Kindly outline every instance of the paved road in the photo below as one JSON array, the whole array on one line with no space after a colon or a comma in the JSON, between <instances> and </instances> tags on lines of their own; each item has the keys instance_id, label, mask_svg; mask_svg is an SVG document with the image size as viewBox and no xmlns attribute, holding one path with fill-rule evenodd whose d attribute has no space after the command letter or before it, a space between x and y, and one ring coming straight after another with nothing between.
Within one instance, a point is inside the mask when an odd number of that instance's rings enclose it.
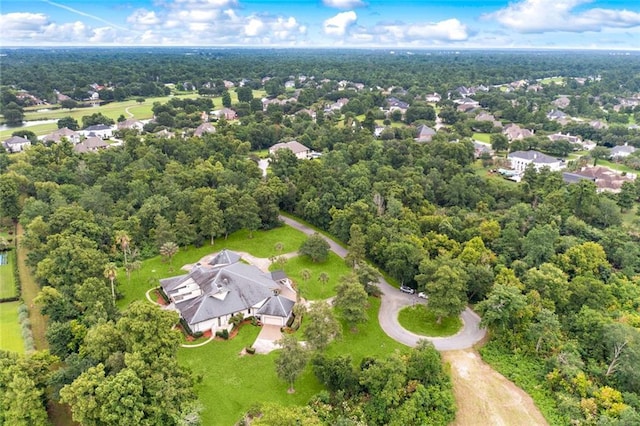
<instances>
[{"instance_id":1,"label":"paved road","mask_svg":"<svg viewBox=\"0 0 640 426\"><path fill-rule=\"evenodd\" d=\"M472 347L486 336L486 330L479 327L480 317L468 308L460 315L463 322L463 329L454 336L438 338L434 338L417 335L403 328L397 320L398 312L404 307L420 303L426 303L426 301L414 295L403 293L380 277L379 287L382 292L381 305L378 317L381 327L385 333L395 340L408 346L415 346L419 340L426 339L432 342L437 350L443 351L467 349ZM308 235L312 235L315 231L301 223L280 215L281 220L288 225ZM327 237L324 237L334 252L341 257L345 257L347 253L346 249Z\"/></svg>"}]
</instances>

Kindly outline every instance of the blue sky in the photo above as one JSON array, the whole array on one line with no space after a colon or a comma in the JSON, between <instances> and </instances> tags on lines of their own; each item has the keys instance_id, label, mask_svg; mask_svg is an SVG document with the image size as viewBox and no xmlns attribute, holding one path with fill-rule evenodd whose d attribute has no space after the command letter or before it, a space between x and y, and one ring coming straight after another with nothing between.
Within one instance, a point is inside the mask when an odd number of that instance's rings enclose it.
<instances>
[{"instance_id":1,"label":"blue sky","mask_svg":"<svg viewBox=\"0 0 640 426\"><path fill-rule=\"evenodd\" d=\"M396 49L445 48L564 48L640 50L640 0L451 0L447 1L419 0L167 0L0 0L0 46L17 46L101 45L110 46L259 46L292 47L373 47Z\"/></svg>"}]
</instances>

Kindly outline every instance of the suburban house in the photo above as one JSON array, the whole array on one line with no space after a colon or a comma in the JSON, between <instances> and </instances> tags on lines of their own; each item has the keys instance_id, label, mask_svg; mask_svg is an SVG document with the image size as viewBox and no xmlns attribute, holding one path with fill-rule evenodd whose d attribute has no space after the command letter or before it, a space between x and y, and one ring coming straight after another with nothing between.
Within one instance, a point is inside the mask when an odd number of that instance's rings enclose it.
<instances>
[{"instance_id":1,"label":"suburban house","mask_svg":"<svg viewBox=\"0 0 640 426\"><path fill-rule=\"evenodd\" d=\"M573 144L581 144L581 137L579 136L573 136L568 133L564 135L561 131L557 133L550 135L548 135L548 138L552 141L566 140L567 141Z\"/></svg>"},{"instance_id":2,"label":"suburban house","mask_svg":"<svg viewBox=\"0 0 640 426\"><path fill-rule=\"evenodd\" d=\"M274 155L278 150L283 149L288 149L293 152L298 159L307 159L312 151L302 144L296 141L289 141L291 142L278 143L269 148L270 155Z\"/></svg>"},{"instance_id":3,"label":"suburban house","mask_svg":"<svg viewBox=\"0 0 640 426\"><path fill-rule=\"evenodd\" d=\"M11 153L15 153L20 152L27 148L31 146L31 141L26 138L18 136L13 136L8 139L4 140L2 144L7 151Z\"/></svg>"},{"instance_id":4,"label":"suburban house","mask_svg":"<svg viewBox=\"0 0 640 426\"><path fill-rule=\"evenodd\" d=\"M492 114L485 112L481 112L475 117L475 121L487 121L492 122L493 126L496 127L502 128L503 127L502 123L495 118Z\"/></svg>"},{"instance_id":5,"label":"suburban house","mask_svg":"<svg viewBox=\"0 0 640 426\"><path fill-rule=\"evenodd\" d=\"M204 265L197 265L188 274L160 280L160 288L171 303L169 307L177 311L189 327L192 332L218 331L224 329L229 330L232 326L229 321L234 315L242 314L246 317L253 316L267 325L285 326L291 317L296 296L286 275L281 271L266 273L254 266L241 262L241 256L234 252L223 250L214 256L212 260Z\"/></svg>"},{"instance_id":6,"label":"suburban house","mask_svg":"<svg viewBox=\"0 0 640 426\"><path fill-rule=\"evenodd\" d=\"M517 151L507 154L511 164L511 168L522 173L529 164L533 164L534 168L538 171L547 166L552 171L560 171L563 167L563 161L534 150L527 151Z\"/></svg>"},{"instance_id":7,"label":"suburban house","mask_svg":"<svg viewBox=\"0 0 640 426\"><path fill-rule=\"evenodd\" d=\"M99 137L103 139L110 139L113 135L113 128L110 126L102 124L93 125L86 128L80 131L85 137L93 137L91 136Z\"/></svg>"},{"instance_id":8,"label":"suburban house","mask_svg":"<svg viewBox=\"0 0 640 426\"><path fill-rule=\"evenodd\" d=\"M555 107L560 108L565 108L569 106L571 102L569 98L566 96L561 96L552 102L551 102Z\"/></svg>"},{"instance_id":9,"label":"suburban house","mask_svg":"<svg viewBox=\"0 0 640 426\"><path fill-rule=\"evenodd\" d=\"M75 145L74 146L74 151L79 153L92 152L107 148L109 145L102 139L98 137L93 136L85 139L81 142Z\"/></svg>"},{"instance_id":10,"label":"suburban house","mask_svg":"<svg viewBox=\"0 0 640 426\"><path fill-rule=\"evenodd\" d=\"M505 126L503 132L507 137L511 141L516 140L520 140L534 135L534 133L528 129L524 129L517 125L512 123Z\"/></svg>"},{"instance_id":11,"label":"suburban house","mask_svg":"<svg viewBox=\"0 0 640 426\"><path fill-rule=\"evenodd\" d=\"M66 127L57 130L42 137L43 142L52 142L57 143L61 141L61 139L65 138L71 142L71 143L75 144L79 143L81 138L81 134Z\"/></svg>"},{"instance_id":12,"label":"suburban house","mask_svg":"<svg viewBox=\"0 0 640 426\"><path fill-rule=\"evenodd\" d=\"M434 93L426 95L425 99L427 102L436 103L441 101L441 95L435 92Z\"/></svg>"},{"instance_id":13,"label":"suburban house","mask_svg":"<svg viewBox=\"0 0 640 426\"><path fill-rule=\"evenodd\" d=\"M417 134L416 138L414 138L415 141L420 142L430 142L432 139L435 134L436 136L436 131L433 129L423 124L417 127Z\"/></svg>"},{"instance_id":14,"label":"suburban house","mask_svg":"<svg viewBox=\"0 0 640 426\"><path fill-rule=\"evenodd\" d=\"M206 122L199 125L194 132L194 136L201 137L203 134L208 133L216 133L216 129L211 123L207 122Z\"/></svg>"},{"instance_id":15,"label":"suburban house","mask_svg":"<svg viewBox=\"0 0 640 426\"><path fill-rule=\"evenodd\" d=\"M485 154L492 156L496 153L495 152L492 148L490 144L484 143L480 141L474 140L472 141L474 148L474 154L475 158L478 158Z\"/></svg>"},{"instance_id":16,"label":"suburban house","mask_svg":"<svg viewBox=\"0 0 640 426\"><path fill-rule=\"evenodd\" d=\"M237 113L233 110L229 108L224 108L220 110L211 111L211 115L215 116L218 118L216 119L224 118L227 120L231 120L236 119L237 115Z\"/></svg>"},{"instance_id":17,"label":"suburban house","mask_svg":"<svg viewBox=\"0 0 640 426\"><path fill-rule=\"evenodd\" d=\"M567 121L568 120L568 116L563 112L559 110L552 110L547 114L547 118L552 121L557 121L562 123Z\"/></svg>"},{"instance_id":18,"label":"suburban house","mask_svg":"<svg viewBox=\"0 0 640 426\"><path fill-rule=\"evenodd\" d=\"M142 121L132 118L130 118L123 121L119 122L118 122L116 126L118 130L130 129L134 129L138 131L142 131L144 127L144 123Z\"/></svg>"},{"instance_id":19,"label":"suburban house","mask_svg":"<svg viewBox=\"0 0 640 426\"><path fill-rule=\"evenodd\" d=\"M616 146L611 149L611 158L615 159L627 157L636 151L636 148L627 144L624 145Z\"/></svg>"},{"instance_id":20,"label":"suburban house","mask_svg":"<svg viewBox=\"0 0 640 426\"><path fill-rule=\"evenodd\" d=\"M409 104L394 97L391 97L387 99L388 109L390 111L399 110L404 114L409 107Z\"/></svg>"},{"instance_id":21,"label":"suburban house","mask_svg":"<svg viewBox=\"0 0 640 426\"><path fill-rule=\"evenodd\" d=\"M572 173L575 175L586 178L595 182L598 192L606 192L619 193L624 182L633 182L636 177L634 174L629 174L625 175L605 167L595 166L597 167L583 167L579 170Z\"/></svg>"}]
</instances>

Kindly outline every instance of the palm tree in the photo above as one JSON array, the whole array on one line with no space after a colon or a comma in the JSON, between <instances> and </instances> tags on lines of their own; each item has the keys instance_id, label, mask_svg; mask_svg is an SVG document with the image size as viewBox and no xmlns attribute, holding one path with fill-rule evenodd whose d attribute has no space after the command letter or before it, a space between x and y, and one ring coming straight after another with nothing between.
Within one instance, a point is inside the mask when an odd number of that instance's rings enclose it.
<instances>
[{"instance_id":1,"label":"palm tree","mask_svg":"<svg viewBox=\"0 0 640 426\"><path fill-rule=\"evenodd\" d=\"M130 281L131 272L132 272L141 268L141 262L137 260L135 260L125 265L125 267L127 275L128 280Z\"/></svg>"},{"instance_id":2,"label":"palm tree","mask_svg":"<svg viewBox=\"0 0 640 426\"><path fill-rule=\"evenodd\" d=\"M160 248L160 254L164 257L168 259L170 264L170 270L172 270L172 259L175 254L179 251L179 246L175 243L170 241L163 244Z\"/></svg>"},{"instance_id":3,"label":"palm tree","mask_svg":"<svg viewBox=\"0 0 640 426\"><path fill-rule=\"evenodd\" d=\"M329 279L329 275L325 272L321 272L318 277L318 280L322 282L323 284L323 285L327 283Z\"/></svg>"},{"instance_id":4,"label":"palm tree","mask_svg":"<svg viewBox=\"0 0 640 426\"><path fill-rule=\"evenodd\" d=\"M301 271L301 276L302 280L306 282L307 281L311 278L311 271L308 269L306 268Z\"/></svg>"},{"instance_id":5,"label":"palm tree","mask_svg":"<svg viewBox=\"0 0 640 426\"><path fill-rule=\"evenodd\" d=\"M280 255L284 248L284 243L280 242L276 242L274 246L275 251Z\"/></svg>"},{"instance_id":6,"label":"palm tree","mask_svg":"<svg viewBox=\"0 0 640 426\"><path fill-rule=\"evenodd\" d=\"M124 256L124 264L126 268L127 262L127 255L131 241L131 239L127 232L122 230L118 230L120 231L116 231L115 238L116 243L120 245Z\"/></svg>"},{"instance_id":7,"label":"palm tree","mask_svg":"<svg viewBox=\"0 0 640 426\"><path fill-rule=\"evenodd\" d=\"M117 273L117 266L112 262L111 262L106 265L105 264L104 273L105 278L108 278L110 282L113 301L113 302L115 306L115 290L114 281L116 277Z\"/></svg>"}]
</instances>

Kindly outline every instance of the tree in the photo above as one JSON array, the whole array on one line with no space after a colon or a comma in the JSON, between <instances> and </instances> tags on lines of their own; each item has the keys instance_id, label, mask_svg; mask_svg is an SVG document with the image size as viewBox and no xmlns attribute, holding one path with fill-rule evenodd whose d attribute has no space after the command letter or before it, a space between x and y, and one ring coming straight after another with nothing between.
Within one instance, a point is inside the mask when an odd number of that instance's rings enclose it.
<instances>
[{"instance_id":1,"label":"tree","mask_svg":"<svg viewBox=\"0 0 640 426\"><path fill-rule=\"evenodd\" d=\"M165 242L160 248L160 253L165 259L169 261L170 267L172 270L172 260L175 255L179 250L179 248L177 244L173 242Z\"/></svg>"},{"instance_id":2,"label":"tree","mask_svg":"<svg viewBox=\"0 0 640 426\"><path fill-rule=\"evenodd\" d=\"M638 197L638 194L634 184L630 182L624 182L621 187L621 189L617 197L617 203L623 211L629 211L633 206L635 201Z\"/></svg>"},{"instance_id":3,"label":"tree","mask_svg":"<svg viewBox=\"0 0 640 426\"><path fill-rule=\"evenodd\" d=\"M66 109L73 109L78 107L78 102L72 99L65 99L60 102L60 104L61 108Z\"/></svg>"},{"instance_id":4,"label":"tree","mask_svg":"<svg viewBox=\"0 0 640 426\"><path fill-rule=\"evenodd\" d=\"M176 215L174 226L174 231L176 235L176 240L178 245L185 247L192 243L195 239L196 235L195 225L191 224L191 218L185 212L181 210Z\"/></svg>"},{"instance_id":5,"label":"tree","mask_svg":"<svg viewBox=\"0 0 640 426\"><path fill-rule=\"evenodd\" d=\"M4 217L16 220L20 214L19 195L18 186L15 180L10 175L4 174L0 176L0 217Z\"/></svg>"},{"instance_id":6,"label":"tree","mask_svg":"<svg viewBox=\"0 0 640 426\"><path fill-rule=\"evenodd\" d=\"M109 279L111 287L111 290L113 301L114 306L116 298L114 282L117 275L117 268L115 264L115 263L110 262L105 266L104 271L103 273L105 278Z\"/></svg>"},{"instance_id":7,"label":"tree","mask_svg":"<svg viewBox=\"0 0 640 426\"><path fill-rule=\"evenodd\" d=\"M594 160L593 164L594 168L597 164L598 159L608 158L611 154L610 153L610 149L603 146L597 146L590 151L590 155Z\"/></svg>"},{"instance_id":8,"label":"tree","mask_svg":"<svg viewBox=\"0 0 640 426\"><path fill-rule=\"evenodd\" d=\"M324 286L328 282L330 277L329 276L326 272L322 272L318 275L318 279Z\"/></svg>"},{"instance_id":9,"label":"tree","mask_svg":"<svg viewBox=\"0 0 640 426\"><path fill-rule=\"evenodd\" d=\"M491 146L495 151L504 151L508 150L509 146L509 141L506 136L500 133L495 133L490 136L490 140Z\"/></svg>"},{"instance_id":10,"label":"tree","mask_svg":"<svg viewBox=\"0 0 640 426\"><path fill-rule=\"evenodd\" d=\"M101 124L110 126L115 124L114 120L106 116L101 113L95 113L90 115L82 117L82 121L83 129L93 125L97 125Z\"/></svg>"},{"instance_id":11,"label":"tree","mask_svg":"<svg viewBox=\"0 0 640 426\"><path fill-rule=\"evenodd\" d=\"M307 324L303 334L310 349L323 352L333 339L339 337L340 333L340 325L336 319L329 304L324 301L317 301L310 306L305 317Z\"/></svg>"},{"instance_id":12,"label":"tree","mask_svg":"<svg viewBox=\"0 0 640 426\"><path fill-rule=\"evenodd\" d=\"M437 323L440 324L443 317L453 316L457 316L464 310L467 303L466 294L466 275L463 269L442 264L435 272L431 278L426 284L425 288L429 296L428 308L433 311L437 318Z\"/></svg>"},{"instance_id":13,"label":"tree","mask_svg":"<svg viewBox=\"0 0 640 426\"><path fill-rule=\"evenodd\" d=\"M307 364L308 358L308 351L300 345L294 335L284 334L282 339L278 343L282 348L275 362L277 376L289 384L288 393L295 393L294 382L303 371Z\"/></svg>"},{"instance_id":14,"label":"tree","mask_svg":"<svg viewBox=\"0 0 640 426\"><path fill-rule=\"evenodd\" d=\"M352 224L350 228L350 236L348 250L345 260L348 266L353 267L359 266L365 259L366 254L365 239L361 226L357 224Z\"/></svg>"},{"instance_id":15,"label":"tree","mask_svg":"<svg viewBox=\"0 0 640 426\"><path fill-rule=\"evenodd\" d=\"M222 95L222 102L223 106L227 108L231 107L231 98L229 92L225 90Z\"/></svg>"},{"instance_id":16,"label":"tree","mask_svg":"<svg viewBox=\"0 0 640 426\"><path fill-rule=\"evenodd\" d=\"M307 281L311 278L311 272L309 269L305 268L303 269L302 269L300 273L301 275L301 279L306 282Z\"/></svg>"},{"instance_id":17,"label":"tree","mask_svg":"<svg viewBox=\"0 0 640 426\"><path fill-rule=\"evenodd\" d=\"M129 251L131 240L130 236L127 232L122 230L118 230L115 234L115 240L116 244L119 244L123 254L124 259L124 263L125 269L127 266L127 255Z\"/></svg>"},{"instance_id":18,"label":"tree","mask_svg":"<svg viewBox=\"0 0 640 426\"><path fill-rule=\"evenodd\" d=\"M77 120L70 116L66 116L58 120L57 125L58 129L67 128L71 130L75 131L79 129L79 125L77 121Z\"/></svg>"},{"instance_id":19,"label":"tree","mask_svg":"<svg viewBox=\"0 0 640 426\"><path fill-rule=\"evenodd\" d=\"M302 244L299 249L299 254L309 256L314 263L321 262L325 262L328 257L330 246L328 242L320 235L318 233L314 233L314 234L308 237Z\"/></svg>"},{"instance_id":20,"label":"tree","mask_svg":"<svg viewBox=\"0 0 640 426\"><path fill-rule=\"evenodd\" d=\"M209 195L204 198L200 207L200 228L205 234L210 236L210 244L214 246L214 241L215 237L225 232L224 223L224 218L222 210L219 207L219 205L214 196Z\"/></svg>"},{"instance_id":21,"label":"tree","mask_svg":"<svg viewBox=\"0 0 640 426\"><path fill-rule=\"evenodd\" d=\"M156 247L160 248L167 242L174 241L176 240L176 236L173 228L167 219L163 216L159 214L155 216L154 221L155 227L151 230L151 234L152 234L155 241Z\"/></svg>"},{"instance_id":22,"label":"tree","mask_svg":"<svg viewBox=\"0 0 640 426\"><path fill-rule=\"evenodd\" d=\"M357 324L368 321L367 312L368 296L362 285L358 281L354 273L341 277L341 282L337 289L337 292L334 303L336 307L342 311L342 316L352 324L352 330L356 330Z\"/></svg>"},{"instance_id":23,"label":"tree","mask_svg":"<svg viewBox=\"0 0 640 426\"><path fill-rule=\"evenodd\" d=\"M253 93L251 88L247 86L242 86L244 87L240 87L236 88L237 97L239 102L251 102L253 99Z\"/></svg>"}]
</instances>

